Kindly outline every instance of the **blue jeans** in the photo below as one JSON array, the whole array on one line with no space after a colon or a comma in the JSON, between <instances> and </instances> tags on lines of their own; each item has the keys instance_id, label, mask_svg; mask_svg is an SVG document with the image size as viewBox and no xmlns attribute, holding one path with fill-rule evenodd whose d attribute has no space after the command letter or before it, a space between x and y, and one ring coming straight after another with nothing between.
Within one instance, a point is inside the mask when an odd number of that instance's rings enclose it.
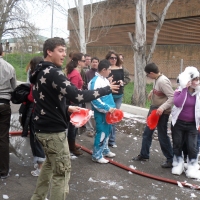
<instances>
[{"instance_id":1,"label":"blue jeans","mask_svg":"<svg viewBox=\"0 0 200 200\"><path fill-rule=\"evenodd\" d=\"M157 125L158 134L158 138L163 155L165 156L168 162L172 162L173 160L173 154L172 147L169 136L168 137L167 130L167 125L169 117L169 115L167 114L162 114L160 117L160 118ZM152 143L152 137L154 130L150 130L148 126L146 126L143 134L142 145L140 155L144 158L149 159L150 149L150 147Z\"/></svg>"},{"instance_id":2,"label":"blue jeans","mask_svg":"<svg viewBox=\"0 0 200 200\"><path fill-rule=\"evenodd\" d=\"M196 128L196 123L194 122L186 122L181 120L177 120L176 124L173 126L171 126L173 143L173 147L174 155L177 157L182 157L182 150L184 143L185 143L187 150L189 160L198 158L197 157L198 152L197 147L197 143L198 131Z\"/></svg>"},{"instance_id":3,"label":"blue jeans","mask_svg":"<svg viewBox=\"0 0 200 200\"><path fill-rule=\"evenodd\" d=\"M86 127L86 132L95 132L95 127L93 125L92 120L92 116L85 125ZM92 110L91 103L92 102L86 102L85 105L87 109Z\"/></svg>"},{"instance_id":4,"label":"blue jeans","mask_svg":"<svg viewBox=\"0 0 200 200\"><path fill-rule=\"evenodd\" d=\"M115 144L116 134L116 125L114 124L112 124L111 131L108 143L111 145L114 145ZM115 105L117 109L120 109L122 102L123 96L119 98L114 98Z\"/></svg>"}]
</instances>

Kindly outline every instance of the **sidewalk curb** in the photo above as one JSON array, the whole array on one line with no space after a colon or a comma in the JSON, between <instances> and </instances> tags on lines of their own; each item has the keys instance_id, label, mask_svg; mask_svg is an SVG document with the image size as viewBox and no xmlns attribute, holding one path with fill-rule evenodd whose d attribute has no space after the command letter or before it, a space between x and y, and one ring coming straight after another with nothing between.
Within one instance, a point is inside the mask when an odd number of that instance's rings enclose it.
<instances>
[{"instance_id":1,"label":"sidewalk curb","mask_svg":"<svg viewBox=\"0 0 200 200\"><path fill-rule=\"evenodd\" d=\"M149 109L144 108L131 105L127 104L122 104L120 109L124 112L130 113L135 115L139 115L144 117L148 117L147 116Z\"/></svg>"}]
</instances>

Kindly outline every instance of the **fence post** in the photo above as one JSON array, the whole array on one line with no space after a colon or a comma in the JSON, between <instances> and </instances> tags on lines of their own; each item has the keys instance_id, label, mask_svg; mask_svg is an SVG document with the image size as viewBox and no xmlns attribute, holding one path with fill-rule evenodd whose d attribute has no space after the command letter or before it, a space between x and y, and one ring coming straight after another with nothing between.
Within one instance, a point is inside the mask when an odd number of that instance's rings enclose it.
<instances>
[{"instance_id":1,"label":"fence post","mask_svg":"<svg viewBox=\"0 0 200 200\"><path fill-rule=\"evenodd\" d=\"M181 59L180 72L181 73L182 73L183 67L183 59Z\"/></svg>"}]
</instances>

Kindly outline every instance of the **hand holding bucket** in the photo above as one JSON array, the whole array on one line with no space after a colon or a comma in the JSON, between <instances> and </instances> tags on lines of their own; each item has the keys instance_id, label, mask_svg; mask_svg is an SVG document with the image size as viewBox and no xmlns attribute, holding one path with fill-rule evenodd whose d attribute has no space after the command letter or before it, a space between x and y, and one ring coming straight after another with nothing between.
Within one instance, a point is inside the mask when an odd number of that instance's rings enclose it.
<instances>
[{"instance_id":1,"label":"hand holding bucket","mask_svg":"<svg viewBox=\"0 0 200 200\"><path fill-rule=\"evenodd\" d=\"M155 129L158 123L160 117L161 116L156 113L157 111L158 110L153 110L149 116L147 118L147 125L151 130Z\"/></svg>"},{"instance_id":2,"label":"hand holding bucket","mask_svg":"<svg viewBox=\"0 0 200 200\"><path fill-rule=\"evenodd\" d=\"M112 112L107 112L106 115L106 122L109 124L113 124L119 122L123 119L124 115L122 111L118 109L116 109L111 113Z\"/></svg>"},{"instance_id":3,"label":"hand holding bucket","mask_svg":"<svg viewBox=\"0 0 200 200\"><path fill-rule=\"evenodd\" d=\"M82 126L86 124L92 115L92 111L88 109L81 108L79 111L75 112L73 112L70 116L70 121L76 128L77 126L77 128Z\"/></svg>"}]
</instances>

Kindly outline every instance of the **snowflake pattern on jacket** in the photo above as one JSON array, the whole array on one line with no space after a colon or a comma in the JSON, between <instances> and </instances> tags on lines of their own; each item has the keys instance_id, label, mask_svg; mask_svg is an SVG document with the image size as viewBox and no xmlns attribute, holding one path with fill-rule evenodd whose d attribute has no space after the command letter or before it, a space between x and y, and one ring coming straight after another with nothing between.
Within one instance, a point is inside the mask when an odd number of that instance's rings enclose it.
<instances>
[{"instance_id":1,"label":"snowflake pattern on jacket","mask_svg":"<svg viewBox=\"0 0 200 200\"><path fill-rule=\"evenodd\" d=\"M108 94L112 92L109 86L101 88L94 90L79 90L72 84L70 82L62 71L61 67L56 67L53 63L44 61L37 66L35 70L32 74L30 78L30 83L34 84L33 89L33 93L34 101L36 105L34 115L35 128L36 132L45 133L61 132L66 130L68 123L67 114L68 106L66 102L71 101L78 104L85 102L89 102L95 99Z\"/></svg>"}]
</instances>

